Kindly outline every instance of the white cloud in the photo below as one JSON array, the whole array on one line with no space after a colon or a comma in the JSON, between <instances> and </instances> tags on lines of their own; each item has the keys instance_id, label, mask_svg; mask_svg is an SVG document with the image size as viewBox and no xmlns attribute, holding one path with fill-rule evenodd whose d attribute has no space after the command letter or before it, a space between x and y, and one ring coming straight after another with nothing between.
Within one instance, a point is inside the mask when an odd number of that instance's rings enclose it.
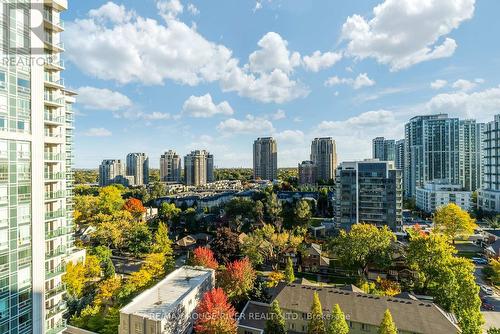
<instances>
[{"instance_id":1,"label":"white cloud","mask_svg":"<svg viewBox=\"0 0 500 334\"><path fill-rule=\"evenodd\" d=\"M497 114L500 109L500 86L481 91L468 93L463 91L445 94L440 94L433 97L426 105L427 109L429 113L447 113L453 116L464 118L472 118L482 122L492 120L495 114Z\"/></svg>"},{"instance_id":2,"label":"white cloud","mask_svg":"<svg viewBox=\"0 0 500 334\"><path fill-rule=\"evenodd\" d=\"M329 52L321 53L320 51L316 51L309 56L303 56L303 62L306 69L313 72L317 72L323 69L328 68L332 66L343 58L341 53Z\"/></svg>"},{"instance_id":3,"label":"white cloud","mask_svg":"<svg viewBox=\"0 0 500 334\"><path fill-rule=\"evenodd\" d=\"M180 14L182 14L183 10L183 6L180 1L181 0L157 0L157 7L159 11L161 16L166 20L170 20L174 19Z\"/></svg>"},{"instance_id":4,"label":"white cloud","mask_svg":"<svg viewBox=\"0 0 500 334\"><path fill-rule=\"evenodd\" d=\"M254 134L269 134L274 132L275 130L271 122L264 118L255 117L251 115L247 115L245 119L241 120L231 118L221 122L217 127L218 131L228 135L233 134L251 133Z\"/></svg>"},{"instance_id":5,"label":"white cloud","mask_svg":"<svg viewBox=\"0 0 500 334\"><path fill-rule=\"evenodd\" d=\"M147 113L140 110L136 110L136 107L128 110L119 112L116 112L112 115L116 118L121 119L136 120L155 121L171 119L172 115L168 113L157 112Z\"/></svg>"},{"instance_id":6,"label":"white cloud","mask_svg":"<svg viewBox=\"0 0 500 334\"><path fill-rule=\"evenodd\" d=\"M254 7L253 11L254 13L259 10L262 9L263 5L262 7L262 4L260 0L257 0Z\"/></svg>"},{"instance_id":7,"label":"white cloud","mask_svg":"<svg viewBox=\"0 0 500 334\"><path fill-rule=\"evenodd\" d=\"M275 120L281 120L286 118L286 112L284 110L280 109L279 109L272 115L272 119Z\"/></svg>"},{"instance_id":8,"label":"white cloud","mask_svg":"<svg viewBox=\"0 0 500 334\"><path fill-rule=\"evenodd\" d=\"M477 85L477 83L469 81L470 80L460 79L453 83L452 87L460 91L466 92L471 90L475 88Z\"/></svg>"},{"instance_id":9,"label":"white cloud","mask_svg":"<svg viewBox=\"0 0 500 334\"><path fill-rule=\"evenodd\" d=\"M306 96L309 91L303 84L289 77L291 70L301 62L299 53L289 53L285 42L277 33L267 33L259 43L261 48L250 55L249 64L240 67L238 59L232 58L232 51L223 45L210 42L197 32L194 27L190 27L176 18L174 14L181 12L175 1L162 1L157 3L161 14L166 17L165 24L149 18L144 18L111 2L95 10L100 13L118 12L120 19L104 21L101 17L112 14L89 15L87 18L68 23L66 31L66 43L68 59L83 72L102 80L114 80L121 84L140 83L147 85L162 85L168 80L183 84L194 86L201 83L218 81L223 91L236 92L241 96L250 98L265 103L282 103ZM272 57L267 61L262 57Z\"/></svg>"},{"instance_id":10,"label":"white cloud","mask_svg":"<svg viewBox=\"0 0 500 334\"><path fill-rule=\"evenodd\" d=\"M91 137L107 137L112 136L112 132L104 128L91 128L89 129L83 133L84 136Z\"/></svg>"},{"instance_id":11,"label":"white cloud","mask_svg":"<svg viewBox=\"0 0 500 334\"><path fill-rule=\"evenodd\" d=\"M189 3L187 8L190 13L195 16L200 14L200 13L199 9L194 5L195 4Z\"/></svg>"},{"instance_id":12,"label":"white cloud","mask_svg":"<svg viewBox=\"0 0 500 334\"><path fill-rule=\"evenodd\" d=\"M300 65L301 57L298 52L291 53L288 49L288 42L285 40L278 34L274 32L268 32L258 41L259 50L253 52L249 57L249 67L251 71L259 73L267 73L273 71L274 69L278 69L288 74L293 71L293 68Z\"/></svg>"},{"instance_id":13,"label":"white cloud","mask_svg":"<svg viewBox=\"0 0 500 334\"><path fill-rule=\"evenodd\" d=\"M231 115L235 112L227 101L222 102L217 105L214 103L210 94L207 94L202 96L191 96L184 102L183 107L183 113L196 118L208 118L219 114L222 115Z\"/></svg>"},{"instance_id":14,"label":"white cloud","mask_svg":"<svg viewBox=\"0 0 500 334\"><path fill-rule=\"evenodd\" d=\"M302 143L304 142L305 137L303 132L299 130L286 130L275 134L274 136L278 141L279 142Z\"/></svg>"},{"instance_id":15,"label":"white cloud","mask_svg":"<svg viewBox=\"0 0 500 334\"><path fill-rule=\"evenodd\" d=\"M89 16L100 22L104 22L109 21L113 23L122 23L130 21L136 14L132 11L127 11L123 5L120 6L110 1L99 8L95 9L89 11Z\"/></svg>"},{"instance_id":16,"label":"white cloud","mask_svg":"<svg viewBox=\"0 0 500 334\"><path fill-rule=\"evenodd\" d=\"M132 101L126 96L118 92L107 89L102 89L88 86L84 86L77 89L78 97L77 102L81 105L88 109L101 110L116 111L124 109L132 106Z\"/></svg>"},{"instance_id":17,"label":"white cloud","mask_svg":"<svg viewBox=\"0 0 500 334\"><path fill-rule=\"evenodd\" d=\"M425 0L386 0L373 9L373 18L368 20L358 14L348 17L342 28L342 39L348 41L347 49L349 54L362 59L368 57L375 58L379 63L388 64L394 72L424 61L452 56L458 44L453 39L446 37L451 31L459 27L462 22L473 17L475 0Z\"/></svg>"},{"instance_id":18,"label":"white cloud","mask_svg":"<svg viewBox=\"0 0 500 334\"><path fill-rule=\"evenodd\" d=\"M355 79L349 78L339 78L338 76L334 76L329 78L325 81L325 86L329 87L337 85L344 84L348 85L354 88L355 89L359 89L363 87L373 86L376 82L368 77L367 73L363 73L358 75Z\"/></svg>"},{"instance_id":19,"label":"white cloud","mask_svg":"<svg viewBox=\"0 0 500 334\"><path fill-rule=\"evenodd\" d=\"M446 80L438 79L434 81L430 84L430 86L431 88L437 90L442 88L446 86L448 82Z\"/></svg>"}]
</instances>

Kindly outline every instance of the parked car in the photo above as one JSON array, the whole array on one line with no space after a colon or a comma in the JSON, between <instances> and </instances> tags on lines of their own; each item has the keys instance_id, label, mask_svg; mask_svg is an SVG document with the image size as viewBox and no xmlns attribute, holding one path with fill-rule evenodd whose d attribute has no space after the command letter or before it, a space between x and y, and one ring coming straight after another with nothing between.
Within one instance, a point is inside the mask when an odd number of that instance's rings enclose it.
<instances>
[{"instance_id":1,"label":"parked car","mask_svg":"<svg viewBox=\"0 0 500 334\"><path fill-rule=\"evenodd\" d=\"M492 289L492 288L489 287L485 285L481 285L480 287L481 291L482 291L487 295L491 296L495 294L494 293Z\"/></svg>"},{"instance_id":2,"label":"parked car","mask_svg":"<svg viewBox=\"0 0 500 334\"><path fill-rule=\"evenodd\" d=\"M478 257L473 257L472 260L474 264L480 265L484 265L488 264L488 260L484 258Z\"/></svg>"}]
</instances>

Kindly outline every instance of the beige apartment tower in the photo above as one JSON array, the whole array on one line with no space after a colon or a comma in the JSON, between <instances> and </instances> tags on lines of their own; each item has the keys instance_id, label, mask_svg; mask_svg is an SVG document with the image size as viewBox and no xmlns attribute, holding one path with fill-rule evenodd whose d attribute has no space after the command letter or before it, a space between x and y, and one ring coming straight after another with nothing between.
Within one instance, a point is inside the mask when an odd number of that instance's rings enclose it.
<instances>
[{"instance_id":1,"label":"beige apartment tower","mask_svg":"<svg viewBox=\"0 0 500 334\"><path fill-rule=\"evenodd\" d=\"M269 180L275 180L278 178L277 157L277 143L275 139L271 137L266 137L264 138L259 138L254 142L253 149L253 157L254 179Z\"/></svg>"},{"instance_id":2,"label":"beige apartment tower","mask_svg":"<svg viewBox=\"0 0 500 334\"><path fill-rule=\"evenodd\" d=\"M327 182L335 179L335 175L337 166L337 161L336 142L330 137L326 137L324 138L317 138L313 140L311 147L311 161L316 165L317 169L317 181Z\"/></svg>"},{"instance_id":3,"label":"beige apartment tower","mask_svg":"<svg viewBox=\"0 0 500 334\"><path fill-rule=\"evenodd\" d=\"M214 181L214 159L213 155L208 152L204 150L196 150L185 156L184 160L185 176L185 181L186 185L195 186L201 186Z\"/></svg>"},{"instance_id":4,"label":"beige apartment tower","mask_svg":"<svg viewBox=\"0 0 500 334\"><path fill-rule=\"evenodd\" d=\"M173 183L181 183L181 157L174 151L170 150L163 154L160 158L160 179L162 182Z\"/></svg>"}]
</instances>

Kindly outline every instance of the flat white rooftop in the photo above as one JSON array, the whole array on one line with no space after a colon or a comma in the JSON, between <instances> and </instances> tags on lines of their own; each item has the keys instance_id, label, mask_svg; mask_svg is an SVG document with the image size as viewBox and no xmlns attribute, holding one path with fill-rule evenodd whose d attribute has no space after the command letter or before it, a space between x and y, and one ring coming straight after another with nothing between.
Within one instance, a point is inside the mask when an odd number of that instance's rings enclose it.
<instances>
[{"instance_id":1,"label":"flat white rooftop","mask_svg":"<svg viewBox=\"0 0 500 334\"><path fill-rule=\"evenodd\" d=\"M123 314L132 314L155 320L159 320L159 315L167 315L174 310L187 294L207 280L212 280L213 270L200 267L183 266L169 274L168 276L153 287L145 291L133 299L134 300L119 311Z\"/></svg>"}]
</instances>

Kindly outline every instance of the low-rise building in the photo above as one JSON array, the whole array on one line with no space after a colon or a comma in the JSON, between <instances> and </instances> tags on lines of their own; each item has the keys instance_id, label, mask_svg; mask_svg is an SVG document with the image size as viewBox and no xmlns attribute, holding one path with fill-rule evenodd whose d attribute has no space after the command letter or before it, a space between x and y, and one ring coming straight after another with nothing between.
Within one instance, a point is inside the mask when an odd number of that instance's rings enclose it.
<instances>
[{"instance_id":1,"label":"low-rise building","mask_svg":"<svg viewBox=\"0 0 500 334\"><path fill-rule=\"evenodd\" d=\"M339 304L346 317L350 334L376 333L386 310L389 309L400 334L432 334L443 333L452 334L461 332L456 323L456 318L432 303L411 298L402 298L378 296L363 293L358 289L339 289L331 287L319 287L298 284L280 285L274 298L278 301L284 315L287 329L289 333L307 333L311 307L313 300L313 295L316 291L319 296L325 316L330 315L335 304ZM238 334L263 334L266 322L269 317L268 311L270 307L263 303L249 302L243 310L238 319Z\"/></svg>"},{"instance_id":2,"label":"low-rise building","mask_svg":"<svg viewBox=\"0 0 500 334\"><path fill-rule=\"evenodd\" d=\"M422 187L416 187L416 206L420 209L428 213L432 213L441 206L453 203L459 206L464 210L468 211L471 210L471 204L472 192L464 190L462 186L460 185L449 184L446 180L437 180L428 182Z\"/></svg>"},{"instance_id":3,"label":"low-rise building","mask_svg":"<svg viewBox=\"0 0 500 334\"><path fill-rule=\"evenodd\" d=\"M150 334L183 334L192 333L194 316L193 316L195 309L204 293L212 289L215 283L215 274L214 270L198 267L183 266L171 273L164 279L153 287L147 290L135 298L130 303L120 310L120 317L119 334L133 334L137 333Z\"/></svg>"},{"instance_id":4,"label":"low-rise building","mask_svg":"<svg viewBox=\"0 0 500 334\"><path fill-rule=\"evenodd\" d=\"M304 161L298 165L299 184L304 185L311 185L316 184L317 180L317 168L316 164L312 161Z\"/></svg>"}]
</instances>

